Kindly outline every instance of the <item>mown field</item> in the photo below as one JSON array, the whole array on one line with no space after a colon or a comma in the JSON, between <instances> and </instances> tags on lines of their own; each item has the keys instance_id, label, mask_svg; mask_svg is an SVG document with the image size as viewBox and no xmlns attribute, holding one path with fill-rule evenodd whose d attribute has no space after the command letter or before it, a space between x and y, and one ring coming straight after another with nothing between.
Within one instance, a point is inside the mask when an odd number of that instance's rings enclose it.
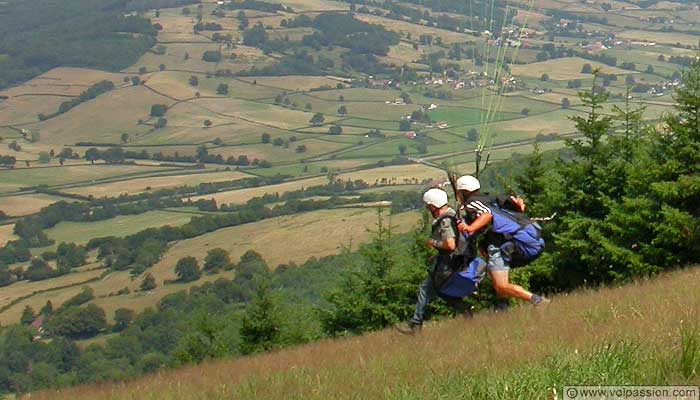
<instances>
[{"instance_id":1,"label":"mown field","mask_svg":"<svg viewBox=\"0 0 700 400\"><path fill-rule=\"evenodd\" d=\"M130 382L91 386L32 394L32 398L45 399L163 399L296 398L317 399L340 398L549 398L555 390L560 397L563 385L696 384L700 361L700 330L696 324L700 313L700 300L694 295L700 274L696 267L622 287L583 291L554 297L551 305L543 309L522 306L505 313L482 312L470 320L457 319L429 324L417 337L403 336L391 329L357 337L329 340L261 355L224 361L217 361L161 373Z\"/></svg>"},{"instance_id":2,"label":"mown field","mask_svg":"<svg viewBox=\"0 0 700 400\"><path fill-rule=\"evenodd\" d=\"M12 170L0 170L0 193L14 192L23 187L42 185L53 186L89 182L118 177L144 175L172 170L174 168L166 167L128 165L99 165L65 166L61 167L57 166L49 167L16 169Z\"/></svg>"},{"instance_id":3,"label":"mown field","mask_svg":"<svg viewBox=\"0 0 700 400\"><path fill-rule=\"evenodd\" d=\"M32 214L38 212L43 208L58 201L74 201L70 199L62 197L44 194L30 194L26 195L8 196L0 197L0 210L9 216L22 216Z\"/></svg>"},{"instance_id":4,"label":"mown field","mask_svg":"<svg viewBox=\"0 0 700 400\"><path fill-rule=\"evenodd\" d=\"M136 194L144 192L183 186L196 186L201 183L210 183L228 181L234 181L252 177L242 172L232 171L218 172L193 173L181 175L174 175L138 178L83 187L69 188L64 192L78 194L85 196L104 197L116 197L123 194ZM2 198L0 198L0 209L2 209Z\"/></svg>"}]
</instances>

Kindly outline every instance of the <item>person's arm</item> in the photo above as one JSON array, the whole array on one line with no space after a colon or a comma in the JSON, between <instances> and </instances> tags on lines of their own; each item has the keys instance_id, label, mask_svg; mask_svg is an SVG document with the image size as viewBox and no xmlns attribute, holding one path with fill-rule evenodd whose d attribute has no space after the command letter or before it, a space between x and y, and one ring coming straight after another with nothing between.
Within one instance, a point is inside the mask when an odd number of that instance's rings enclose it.
<instances>
[{"instance_id":1,"label":"person's arm","mask_svg":"<svg viewBox=\"0 0 700 400\"><path fill-rule=\"evenodd\" d=\"M471 224L466 224L463 220L458 224L458 228L461 233L465 233L471 235L485 228L492 222L493 216L491 213L483 213L477 217Z\"/></svg>"},{"instance_id":2,"label":"person's arm","mask_svg":"<svg viewBox=\"0 0 700 400\"><path fill-rule=\"evenodd\" d=\"M456 241L454 237L451 237L444 240L429 239L428 244L434 248L439 250L454 251L456 248Z\"/></svg>"},{"instance_id":3,"label":"person's arm","mask_svg":"<svg viewBox=\"0 0 700 400\"><path fill-rule=\"evenodd\" d=\"M462 220L458 225L458 229L461 233L471 235L487 227L493 221L493 216L487 202L479 199L475 199L465 205L465 211L476 217L474 219L470 224L468 224Z\"/></svg>"},{"instance_id":4,"label":"person's arm","mask_svg":"<svg viewBox=\"0 0 700 400\"><path fill-rule=\"evenodd\" d=\"M524 201L525 200L520 197L512 196L510 196L510 200L521 213L524 213L526 209L526 206Z\"/></svg>"}]
</instances>

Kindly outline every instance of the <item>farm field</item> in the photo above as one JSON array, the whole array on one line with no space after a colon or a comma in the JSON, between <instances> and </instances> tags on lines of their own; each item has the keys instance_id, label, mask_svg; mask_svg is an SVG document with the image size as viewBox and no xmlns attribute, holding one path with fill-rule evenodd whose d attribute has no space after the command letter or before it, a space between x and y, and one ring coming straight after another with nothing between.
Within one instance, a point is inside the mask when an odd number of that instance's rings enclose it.
<instances>
[{"instance_id":1,"label":"farm field","mask_svg":"<svg viewBox=\"0 0 700 400\"><path fill-rule=\"evenodd\" d=\"M390 166L359 171L338 174L338 178L342 180L363 180L371 185L376 181L386 180L387 182L403 184L405 180L416 180L419 182L440 178L444 176L444 171L436 168L420 164L408 164L410 165Z\"/></svg>"},{"instance_id":2,"label":"farm field","mask_svg":"<svg viewBox=\"0 0 700 400\"><path fill-rule=\"evenodd\" d=\"M0 102L0 125L21 125L36 122L38 121L38 114L42 113L47 115L56 111L60 104L70 99L69 97L50 95L19 95Z\"/></svg>"},{"instance_id":3,"label":"farm field","mask_svg":"<svg viewBox=\"0 0 700 400\"><path fill-rule=\"evenodd\" d=\"M52 167L31 168L8 170L0 170L0 193L5 193L15 191L22 187L40 185L46 185L53 186L71 184L82 182L90 182L102 179L112 178L126 176L132 176L143 175L172 170L174 168L166 167L157 167L151 166L147 167L134 165L112 165L96 164L94 165L66 166L60 167L56 166Z\"/></svg>"},{"instance_id":4,"label":"farm field","mask_svg":"<svg viewBox=\"0 0 700 400\"><path fill-rule=\"evenodd\" d=\"M467 42L474 39L473 37L462 33L424 26L377 16L365 14L358 14L356 18L362 21L374 24L378 24L382 25L387 29L398 33L405 34L409 32L417 36L421 34L429 34L435 37L438 36L442 38L443 43L449 44L457 42Z\"/></svg>"},{"instance_id":5,"label":"farm field","mask_svg":"<svg viewBox=\"0 0 700 400\"><path fill-rule=\"evenodd\" d=\"M78 285L89 280L99 277L105 271L98 269L89 269L82 271L75 271L65 275L48 280L34 282L26 281L20 281L4 287L0 295L0 308L8 307L14 301L29 294L70 286ZM5 312L0 312L0 323L6 324L8 321L2 319L6 318Z\"/></svg>"},{"instance_id":6,"label":"farm field","mask_svg":"<svg viewBox=\"0 0 700 400\"><path fill-rule=\"evenodd\" d=\"M108 80L113 82L117 86L121 85L123 80L124 75L117 73L111 73L92 69L59 67L51 70L35 78L20 85L1 91L0 96L7 96L11 98L21 95L43 94L67 96L72 97L78 95L90 86L103 80Z\"/></svg>"},{"instance_id":7,"label":"farm field","mask_svg":"<svg viewBox=\"0 0 700 400\"><path fill-rule=\"evenodd\" d=\"M225 172L194 173L179 175L172 175L141 178L127 180L83 187L70 188L65 190L66 193L73 193L85 196L93 196L97 198L104 197L115 197L124 194L134 194L162 189L184 186L195 186L201 183L209 183L240 180L251 176L242 172L232 171L223 171ZM0 209L3 201L0 197Z\"/></svg>"},{"instance_id":8,"label":"farm field","mask_svg":"<svg viewBox=\"0 0 700 400\"><path fill-rule=\"evenodd\" d=\"M14 228L14 224L8 224L4 225L0 225L0 246L4 246L8 241L17 239L17 237L13 234Z\"/></svg>"},{"instance_id":9,"label":"farm field","mask_svg":"<svg viewBox=\"0 0 700 400\"><path fill-rule=\"evenodd\" d=\"M4 196L0 197L0 211L9 216L22 216L36 213L44 207L59 201L75 201L72 199L45 194L26 194L28 195Z\"/></svg>"},{"instance_id":10,"label":"farm field","mask_svg":"<svg viewBox=\"0 0 700 400\"><path fill-rule=\"evenodd\" d=\"M81 141L89 141L101 143L118 143L122 132L127 132L134 138L149 131L149 127L137 124L139 119L147 120L152 104L172 104L171 100L141 86L117 89L99 96L94 100L80 104L68 113L62 114L43 122L27 125L28 129L39 129L42 133L43 141L56 145L64 145L69 146ZM107 110L117 110L114 112L104 112Z\"/></svg>"},{"instance_id":11,"label":"farm field","mask_svg":"<svg viewBox=\"0 0 700 400\"><path fill-rule=\"evenodd\" d=\"M163 211L150 211L142 214L119 216L106 220L91 222L62 222L52 228L46 230L46 233L49 238L55 240L57 245L61 242L72 242L80 244L84 244L93 238L109 236L123 237L140 231L148 228L168 225L175 226L187 223L196 214L179 212Z\"/></svg>"},{"instance_id":12,"label":"farm field","mask_svg":"<svg viewBox=\"0 0 700 400\"><path fill-rule=\"evenodd\" d=\"M570 57L523 65L512 65L512 74L519 77L521 76L535 78L540 78L544 73L548 74L550 79L555 80L566 80L592 78L592 74L582 74L581 71L584 64L590 64L593 69L600 68L601 72L606 74L623 75L633 73L629 71L588 60L576 57Z\"/></svg>"},{"instance_id":13,"label":"farm field","mask_svg":"<svg viewBox=\"0 0 700 400\"><path fill-rule=\"evenodd\" d=\"M342 246L357 246L368 241L372 234L366 230L372 229L377 219L377 209L351 208L324 210L302 213L297 215L272 218L255 223L226 228L194 238L176 243L152 269L159 276L174 278L173 266L180 258L191 255L202 261L208 249L222 248L230 252L232 260L236 260L246 251L253 250L261 254L270 267L274 268L279 264L292 262L300 264L312 257L320 257L339 253ZM386 217L386 222L396 226L396 232L406 232L414 228L419 218L419 212L408 212ZM297 241L288 239L291 237L304 238L304 246L299 246ZM328 236L332 230L333 237Z\"/></svg>"},{"instance_id":14,"label":"farm field","mask_svg":"<svg viewBox=\"0 0 700 400\"><path fill-rule=\"evenodd\" d=\"M224 204L245 204L249 199L262 196L267 193L271 194L276 193L282 194L286 192L294 191L309 187L322 185L328 182L327 177L313 177L272 185L221 192L192 197L190 200L195 201L201 199L214 199L219 205Z\"/></svg>"}]
</instances>

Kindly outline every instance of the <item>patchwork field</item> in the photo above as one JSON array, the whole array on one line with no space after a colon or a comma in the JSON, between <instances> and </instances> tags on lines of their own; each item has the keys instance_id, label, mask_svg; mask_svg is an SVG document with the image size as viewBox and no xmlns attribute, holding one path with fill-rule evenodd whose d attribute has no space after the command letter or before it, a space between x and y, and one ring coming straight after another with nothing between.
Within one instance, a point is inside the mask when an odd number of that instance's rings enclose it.
<instances>
[{"instance_id":1,"label":"patchwork field","mask_svg":"<svg viewBox=\"0 0 700 400\"><path fill-rule=\"evenodd\" d=\"M305 188L326 184L329 180L325 177L315 177L287 182L279 184L229 191L192 197L191 200L195 201L199 199L214 199L219 204L243 204L252 198L262 196L268 193L277 193L282 194L286 192L299 190Z\"/></svg>"},{"instance_id":2,"label":"patchwork field","mask_svg":"<svg viewBox=\"0 0 700 400\"><path fill-rule=\"evenodd\" d=\"M70 96L78 96L82 92L92 85L103 80L111 80L116 86L123 85L124 74L112 73L90 69L61 67L55 68L25 83L0 92L0 96L7 96L12 97L20 95L37 94L46 94Z\"/></svg>"},{"instance_id":3,"label":"patchwork field","mask_svg":"<svg viewBox=\"0 0 700 400\"><path fill-rule=\"evenodd\" d=\"M421 164L408 164L410 165L390 166L346 173L342 173L338 175L338 179L343 180L363 180L369 184L373 184L377 181L381 182L383 180L390 183L397 184L403 184L405 180L417 180L419 183L425 180L430 180L444 177L444 171L437 168L431 167Z\"/></svg>"},{"instance_id":4,"label":"patchwork field","mask_svg":"<svg viewBox=\"0 0 700 400\"><path fill-rule=\"evenodd\" d=\"M593 69L600 68L601 72L607 74L621 75L633 73L633 72L610 66L600 63L576 57L569 57L522 65L512 65L512 74L517 77L526 77L539 78L545 73L549 75L550 79L557 80L566 80L592 78L592 74L582 74L581 71L584 64L590 64Z\"/></svg>"},{"instance_id":5,"label":"patchwork field","mask_svg":"<svg viewBox=\"0 0 700 400\"><path fill-rule=\"evenodd\" d=\"M6 170L0 170L0 193L5 193L15 191L22 187L40 185L46 185L53 186L70 184L82 182L90 182L102 179L111 178L122 176L130 176L143 175L165 171L174 170L174 168L168 167L155 167L151 166L147 167L134 165L114 165L97 164L93 165L68 166L58 167L60 166Z\"/></svg>"},{"instance_id":6,"label":"patchwork field","mask_svg":"<svg viewBox=\"0 0 700 400\"><path fill-rule=\"evenodd\" d=\"M138 292L141 279L131 277L127 271L109 273L101 279L85 284L93 289L97 298L93 302L105 310L110 322L116 309L124 307L138 311L157 304L158 300L168 294L223 277L231 277L232 271L213 275L204 275L200 280L186 284L163 284L164 280L176 279L173 268L179 258L192 255L202 261L208 249L219 247L229 250L234 261L250 248L260 252L271 267L290 262L302 263L312 256L319 257L338 253L341 249L340 244L356 246L367 241L373 235L367 229L376 224L376 210L372 208L345 208L333 210L324 210L265 220L258 223L226 228L195 238L176 243L156 265L148 270L156 279L158 287L150 292ZM36 294L15 304L0 314L0 324L16 323L26 305L39 309L49 300L56 307L82 290L83 282L100 276L105 270L98 270L74 273L50 280L35 282L19 282L4 288L0 297L0 307L26 294L70 285L74 286ZM384 218L394 226L396 232L406 232L414 227L419 217L418 213L410 212ZM308 247L299 247L296 242L287 240L290 234L307 238L314 253L308 252ZM337 240L328 240L327 232L330 219L337 225L332 229L338 233ZM131 294L116 296L107 296L126 287L130 288ZM277 243L273 250L264 243ZM69 229L65 225L59 229ZM88 232L80 232L88 237ZM118 229L125 234L126 230Z\"/></svg>"},{"instance_id":7,"label":"patchwork field","mask_svg":"<svg viewBox=\"0 0 700 400\"><path fill-rule=\"evenodd\" d=\"M5 225L0 225L0 246L4 246L8 241L12 240L16 240L17 238L13 233L14 228L14 224L7 224Z\"/></svg>"},{"instance_id":8,"label":"patchwork field","mask_svg":"<svg viewBox=\"0 0 700 400\"><path fill-rule=\"evenodd\" d=\"M72 242L80 244L87 243L90 239L95 238L109 236L123 237L143 230L148 228L168 225L175 226L181 225L186 223L197 214L182 212L160 211L151 211L142 214L134 215L123 215L113 218L105 220L92 222L61 222L54 227L45 231L48 237L56 241L56 245L62 242Z\"/></svg>"},{"instance_id":9,"label":"patchwork field","mask_svg":"<svg viewBox=\"0 0 700 400\"><path fill-rule=\"evenodd\" d=\"M209 183L240 180L252 176L241 172L231 171L222 171L224 172L202 173L198 173L141 178L82 187L66 189L65 192L79 194L84 196L105 197L115 197L124 194L135 194L143 192L182 186L195 186L201 183ZM2 198L0 198L0 210L2 207Z\"/></svg>"},{"instance_id":10,"label":"patchwork field","mask_svg":"<svg viewBox=\"0 0 700 400\"><path fill-rule=\"evenodd\" d=\"M71 199L44 194L26 194L28 195L6 196L0 197L0 211L9 216L22 216L36 213L44 207L59 201L75 201Z\"/></svg>"},{"instance_id":11,"label":"patchwork field","mask_svg":"<svg viewBox=\"0 0 700 400\"><path fill-rule=\"evenodd\" d=\"M120 143L121 133L128 132L132 137L136 137L148 131L150 127L138 125L138 120L145 120L149 118L150 109L153 104L171 105L173 101L142 86L135 87L131 86L111 91L102 95L91 101L80 104L68 113L62 114L43 122L29 125L26 128L37 129L42 133L42 142L60 145L70 145L82 141L89 141L101 143Z\"/></svg>"},{"instance_id":12,"label":"patchwork field","mask_svg":"<svg viewBox=\"0 0 700 400\"><path fill-rule=\"evenodd\" d=\"M38 114L42 113L46 115L55 112L62 103L71 99L69 97L50 95L19 95L0 102L0 125L18 125L30 123L38 121Z\"/></svg>"},{"instance_id":13,"label":"patchwork field","mask_svg":"<svg viewBox=\"0 0 700 400\"><path fill-rule=\"evenodd\" d=\"M413 36L418 36L422 34L429 34L435 37L441 36L443 43L449 44L459 42L468 42L476 40L474 36L464 34L455 32L411 23L367 14L357 14L356 18L364 22L383 25L387 29L405 35L410 32Z\"/></svg>"},{"instance_id":14,"label":"patchwork field","mask_svg":"<svg viewBox=\"0 0 700 400\"><path fill-rule=\"evenodd\" d=\"M339 80L327 77L317 76L292 76L277 76L255 77L247 77L241 78L242 81L259 85L270 86L277 88L293 91L306 91L327 86L334 88L339 84L345 84Z\"/></svg>"},{"instance_id":15,"label":"patchwork field","mask_svg":"<svg viewBox=\"0 0 700 400\"><path fill-rule=\"evenodd\" d=\"M355 247L366 242L373 235L367 230L373 227L377 219L377 209L356 209L344 208L332 210L322 210L264 220L254 224L248 224L223 229L191 239L184 240L174 245L152 269L159 276L172 280L175 276L172 268L181 257L194 256L201 261L206 255L207 250L219 247L229 251L233 260L237 260L242 254L251 249L261 254L271 268L283 263L303 263L311 257L320 257L341 252L341 245ZM386 217L387 221L396 227L396 232L406 232L415 227L419 218L419 212L408 212ZM298 240L289 240L293 237L304 238L304 246L299 246Z\"/></svg>"}]
</instances>

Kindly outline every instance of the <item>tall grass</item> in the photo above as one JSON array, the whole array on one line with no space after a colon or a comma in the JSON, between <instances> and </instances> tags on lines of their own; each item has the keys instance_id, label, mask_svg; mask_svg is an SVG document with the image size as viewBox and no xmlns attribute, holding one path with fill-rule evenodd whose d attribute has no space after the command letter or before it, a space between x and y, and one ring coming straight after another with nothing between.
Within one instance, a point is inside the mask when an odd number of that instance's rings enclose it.
<instances>
[{"instance_id":1,"label":"tall grass","mask_svg":"<svg viewBox=\"0 0 700 400\"><path fill-rule=\"evenodd\" d=\"M452 399L456 398L521 399L548 398L555 389L560 397L563 384L698 384L700 368L700 333L695 322L700 314L700 298L697 294L700 270L690 269L631 284L625 287L583 291L557 297L546 309L533 309L528 305L503 313L481 313L471 320L449 320L427 325L420 336L406 337L389 330L337 340L326 340L273 353L227 361L216 361L148 376L131 382L79 387L31 394L32 399L372 399Z\"/></svg>"}]
</instances>

